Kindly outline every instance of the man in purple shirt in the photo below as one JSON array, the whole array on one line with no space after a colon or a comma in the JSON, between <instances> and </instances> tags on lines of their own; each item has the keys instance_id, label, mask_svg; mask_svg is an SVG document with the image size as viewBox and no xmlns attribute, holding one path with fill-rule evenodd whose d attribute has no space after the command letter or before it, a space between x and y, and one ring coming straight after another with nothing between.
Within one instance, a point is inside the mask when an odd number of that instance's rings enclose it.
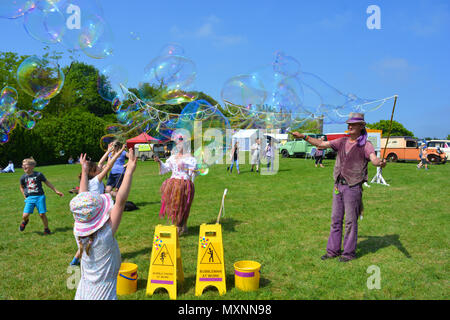
<instances>
[{"instance_id":1,"label":"man in purple shirt","mask_svg":"<svg viewBox=\"0 0 450 320\"><path fill-rule=\"evenodd\" d=\"M381 159L376 156L373 145L367 139L367 132L365 128L364 114L360 113L350 113L349 119L347 120L349 137L345 137L330 141L324 141L317 139L295 132L292 134L297 138L302 138L311 144L321 148L331 148L337 152L337 157L333 173L335 184L334 189L332 211L331 228L327 246L327 253L320 258L323 260L340 256L339 261L346 262L356 258L356 253L358 222L358 218L361 213L363 207L362 198L362 184L367 181L367 166L369 161L375 166L382 167L386 167L386 161ZM342 228L344 217L345 213L345 231L343 247L343 252L341 249L342 235Z\"/></svg>"}]
</instances>

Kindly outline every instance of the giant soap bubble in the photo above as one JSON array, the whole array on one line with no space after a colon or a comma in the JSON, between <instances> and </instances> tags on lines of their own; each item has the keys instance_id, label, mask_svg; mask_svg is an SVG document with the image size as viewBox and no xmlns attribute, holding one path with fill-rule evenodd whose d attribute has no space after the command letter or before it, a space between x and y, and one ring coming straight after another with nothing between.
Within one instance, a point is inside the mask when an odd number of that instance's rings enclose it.
<instances>
[{"instance_id":1,"label":"giant soap bubble","mask_svg":"<svg viewBox=\"0 0 450 320\"><path fill-rule=\"evenodd\" d=\"M56 9L50 10L48 7L42 8L39 6L27 12L24 16L24 27L27 33L33 38L46 44L54 44L61 41L65 31L66 25L65 26L66 19L63 13Z\"/></svg>"},{"instance_id":2,"label":"giant soap bubble","mask_svg":"<svg viewBox=\"0 0 450 320\"><path fill-rule=\"evenodd\" d=\"M261 68L247 74L232 77L226 81L222 89L221 96L227 111L237 119L244 119L239 124L244 128L295 128L301 126L307 121L314 119L321 119L325 124L338 123L344 123L350 112L368 112L376 110L392 97L385 98L377 100L360 98L354 94L343 93L316 75L302 70L299 63L296 59L281 52L277 52L271 66Z\"/></svg>"},{"instance_id":3,"label":"giant soap bubble","mask_svg":"<svg viewBox=\"0 0 450 320\"><path fill-rule=\"evenodd\" d=\"M177 104L195 100L195 95L191 92L193 88L193 84L196 78L196 67L193 61L183 56L171 55L159 56L152 60L144 69L144 76L139 84L139 93L142 99L156 103ZM158 88L162 89L160 94L152 96L148 95L148 87Z\"/></svg>"},{"instance_id":4,"label":"giant soap bubble","mask_svg":"<svg viewBox=\"0 0 450 320\"><path fill-rule=\"evenodd\" d=\"M12 87L8 86L6 86L1 90L0 95L0 112L7 112L12 113L15 111L17 102L18 102L18 95L16 89Z\"/></svg>"},{"instance_id":5,"label":"giant soap bubble","mask_svg":"<svg viewBox=\"0 0 450 320\"><path fill-rule=\"evenodd\" d=\"M18 18L22 16L27 12L35 8L35 1L31 0L3 0L1 1L0 2L0 18L13 19L14 19Z\"/></svg>"},{"instance_id":6,"label":"giant soap bubble","mask_svg":"<svg viewBox=\"0 0 450 320\"><path fill-rule=\"evenodd\" d=\"M65 77L63 72L60 67L49 61L35 56L31 56L23 61L20 65L17 71L17 81L22 90L32 97L48 100L56 96L61 90L64 84Z\"/></svg>"}]
</instances>

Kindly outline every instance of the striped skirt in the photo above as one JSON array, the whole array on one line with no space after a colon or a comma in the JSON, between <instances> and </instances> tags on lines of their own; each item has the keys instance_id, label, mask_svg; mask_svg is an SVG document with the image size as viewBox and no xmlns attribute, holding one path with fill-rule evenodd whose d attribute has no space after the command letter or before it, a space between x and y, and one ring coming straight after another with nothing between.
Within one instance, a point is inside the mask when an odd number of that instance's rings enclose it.
<instances>
[{"instance_id":1,"label":"striped skirt","mask_svg":"<svg viewBox=\"0 0 450 320\"><path fill-rule=\"evenodd\" d=\"M161 187L161 208L159 214L160 218L166 217L178 226L182 226L186 223L194 197L195 190L193 181L188 180L171 178L164 181Z\"/></svg>"}]
</instances>

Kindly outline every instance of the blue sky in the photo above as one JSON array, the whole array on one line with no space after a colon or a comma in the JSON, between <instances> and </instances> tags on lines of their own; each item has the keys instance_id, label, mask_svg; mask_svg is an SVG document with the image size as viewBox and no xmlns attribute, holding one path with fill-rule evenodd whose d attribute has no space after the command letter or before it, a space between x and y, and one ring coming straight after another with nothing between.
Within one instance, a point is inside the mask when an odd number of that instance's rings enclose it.
<instances>
[{"instance_id":1,"label":"blue sky","mask_svg":"<svg viewBox=\"0 0 450 320\"><path fill-rule=\"evenodd\" d=\"M168 42L177 42L185 49L185 55L194 61L197 67L196 87L220 101L220 92L223 84L228 78L254 70L271 62L276 51L282 51L300 61L302 70L316 74L341 91L347 93L353 93L362 98L378 99L398 94L399 97L394 118L419 137L429 136L443 138L450 134L449 116L450 110L450 42L450 4L447 0L407 1L354 0L350 1L252 0L207 1L201 0L182 1L178 0L166 1L132 0L127 1L101 0L105 20L110 23L114 36L114 55L105 59L97 60L81 55L81 60L99 67L112 63L120 65L129 71L129 86L136 86L143 75L143 68L159 54L161 47ZM43 44L33 39L25 32L20 20L0 19L0 30L9 30L2 33L0 51L13 51L22 54L42 54ZM369 30L365 24L369 14L365 12L369 5L379 5L381 12L381 30ZM393 103L387 103L379 110L365 114L367 121L372 122L390 118ZM341 132L345 127L335 125L325 127L326 132ZM135 40L130 36L130 32L138 33L140 40ZM55 51L63 48L58 45L54 45Z\"/></svg>"}]
</instances>

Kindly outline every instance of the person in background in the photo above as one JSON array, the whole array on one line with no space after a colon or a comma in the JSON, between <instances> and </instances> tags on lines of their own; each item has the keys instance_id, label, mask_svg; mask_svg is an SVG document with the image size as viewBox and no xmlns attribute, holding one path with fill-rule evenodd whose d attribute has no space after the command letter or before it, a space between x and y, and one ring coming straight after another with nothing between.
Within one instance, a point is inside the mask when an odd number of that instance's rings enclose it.
<instances>
[{"instance_id":1,"label":"person in background","mask_svg":"<svg viewBox=\"0 0 450 320\"><path fill-rule=\"evenodd\" d=\"M227 172L229 168L229 170L231 174L232 172L232 171L234 163L236 163L236 165L237 173L240 174L239 165L239 158L238 160L239 154L239 145L238 141L236 141L231 151L230 157L231 163L230 168L227 167Z\"/></svg>"},{"instance_id":2,"label":"person in background","mask_svg":"<svg viewBox=\"0 0 450 320\"><path fill-rule=\"evenodd\" d=\"M108 157L111 158L113 157L115 153L120 152L120 156L118 158L115 162L108 177L105 193L110 193L114 198L117 193L117 191L120 187L124 176L125 168L125 159L128 158L128 154L125 150L121 151L123 144L116 139L113 143L113 152L110 153Z\"/></svg>"},{"instance_id":3,"label":"person in background","mask_svg":"<svg viewBox=\"0 0 450 320\"><path fill-rule=\"evenodd\" d=\"M15 172L14 165L12 161L9 161L7 168L6 166L2 171L1 169L1 173L13 173Z\"/></svg>"},{"instance_id":4,"label":"person in background","mask_svg":"<svg viewBox=\"0 0 450 320\"><path fill-rule=\"evenodd\" d=\"M257 138L251 148L251 172L253 172L256 165L256 172L259 172L260 156L260 140L261 139Z\"/></svg>"},{"instance_id":5,"label":"person in background","mask_svg":"<svg viewBox=\"0 0 450 320\"><path fill-rule=\"evenodd\" d=\"M420 160L419 164L417 166L418 169L420 169L423 167L425 167L425 170L428 170L428 159L427 161L428 150L425 144L420 150L419 154Z\"/></svg>"},{"instance_id":6,"label":"person in background","mask_svg":"<svg viewBox=\"0 0 450 320\"><path fill-rule=\"evenodd\" d=\"M271 171L273 171L274 159L274 150L273 139L269 136L268 135L267 145L265 149L265 156L267 159L267 169Z\"/></svg>"},{"instance_id":7,"label":"person in background","mask_svg":"<svg viewBox=\"0 0 450 320\"><path fill-rule=\"evenodd\" d=\"M325 149L321 148L317 148L314 155L315 161L315 166L316 168L319 164L322 168L324 167L322 163L324 156ZM323 135L320 139L320 140L324 141L324 137Z\"/></svg>"},{"instance_id":8,"label":"person in background","mask_svg":"<svg viewBox=\"0 0 450 320\"><path fill-rule=\"evenodd\" d=\"M25 173L20 179L20 189L25 199L25 205L22 217L22 221L19 227L19 231L23 232L29 221L29 216L34 212L34 208L37 207L37 209L44 226L44 234L47 235L51 234L48 224L46 203L46 199L44 191L42 187L42 181L59 196L62 197L64 194L57 190L46 178L41 172L34 171L37 162L32 158L23 159L22 166Z\"/></svg>"},{"instance_id":9,"label":"person in background","mask_svg":"<svg viewBox=\"0 0 450 320\"><path fill-rule=\"evenodd\" d=\"M324 141L317 139L295 132L292 134L297 138L302 138L314 146L326 149L331 148L337 152L337 156L333 173L334 183L334 188L332 210L331 225L326 254L321 257L322 260L339 257L339 262L346 262L356 258L356 252L358 228L358 218L363 210L362 193L362 184L367 181L368 175L368 162L370 162L375 166L382 168L386 166L386 161L377 157L373 146L367 139L368 135L365 128L364 113L350 113L348 120L346 122L348 125L348 136L330 141ZM343 252L341 249L344 214L345 216L345 232L343 246Z\"/></svg>"}]
</instances>

